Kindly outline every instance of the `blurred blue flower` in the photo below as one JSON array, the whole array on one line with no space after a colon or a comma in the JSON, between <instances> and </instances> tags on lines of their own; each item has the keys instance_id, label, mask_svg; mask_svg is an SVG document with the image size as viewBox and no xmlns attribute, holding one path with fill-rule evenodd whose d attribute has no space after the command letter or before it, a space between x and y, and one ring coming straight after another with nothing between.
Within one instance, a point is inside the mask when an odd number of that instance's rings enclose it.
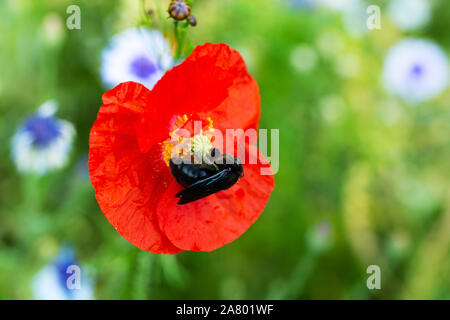
<instances>
[{"instance_id":1,"label":"blurred blue flower","mask_svg":"<svg viewBox=\"0 0 450 320\"><path fill-rule=\"evenodd\" d=\"M91 279L82 272L76 259L74 249L68 245L61 248L59 253L55 260L41 269L34 278L32 286L33 298L37 300L89 300L93 299L93 287Z\"/></svg>"},{"instance_id":2,"label":"blurred blue flower","mask_svg":"<svg viewBox=\"0 0 450 320\"><path fill-rule=\"evenodd\" d=\"M286 0L288 6L294 9L301 10L306 10L313 9L314 7L314 5L313 0Z\"/></svg>"},{"instance_id":3,"label":"blurred blue flower","mask_svg":"<svg viewBox=\"0 0 450 320\"><path fill-rule=\"evenodd\" d=\"M384 64L383 77L384 83L388 91L411 103L424 101L432 98L444 91L448 86L449 68L446 55L442 49L436 44L430 41L418 39L407 38L402 40L391 48L388 53Z\"/></svg>"},{"instance_id":4,"label":"blurred blue flower","mask_svg":"<svg viewBox=\"0 0 450 320\"><path fill-rule=\"evenodd\" d=\"M388 5L388 14L393 23L400 29L406 31L412 30L416 30L426 25L429 21L431 17L431 6L428 0L391 0Z\"/></svg>"},{"instance_id":5,"label":"blurred blue flower","mask_svg":"<svg viewBox=\"0 0 450 320\"><path fill-rule=\"evenodd\" d=\"M130 81L134 81L142 84L151 90L158 80L164 75L165 71L172 67L174 63L169 44L160 31L156 30L149 30L145 28L132 28L126 30L112 38L110 45L103 50L102 57L101 75L104 82L108 87L113 87L123 82Z\"/></svg>"},{"instance_id":6,"label":"blurred blue flower","mask_svg":"<svg viewBox=\"0 0 450 320\"><path fill-rule=\"evenodd\" d=\"M63 167L67 162L69 153L70 153L75 132L73 125L70 122L58 119L54 117L57 107L55 101L48 101L39 108L37 112L28 118L18 129L12 139L12 158L20 172L26 173L31 172L41 175L49 171Z\"/></svg>"},{"instance_id":7,"label":"blurred blue flower","mask_svg":"<svg viewBox=\"0 0 450 320\"><path fill-rule=\"evenodd\" d=\"M349 10L353 10L351 9L356 5L358 5L362 2L359 0L315 0L315 4L332 10L344 13Z\"/></svg>"}]
</instances>

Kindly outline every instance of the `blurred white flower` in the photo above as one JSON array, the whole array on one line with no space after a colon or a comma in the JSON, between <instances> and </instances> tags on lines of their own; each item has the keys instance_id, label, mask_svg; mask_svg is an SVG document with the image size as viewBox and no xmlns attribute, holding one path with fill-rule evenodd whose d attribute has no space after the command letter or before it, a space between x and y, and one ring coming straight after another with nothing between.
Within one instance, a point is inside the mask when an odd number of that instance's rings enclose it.
<instances>
[{"instance_id":1,"label":"blurred white flower","mask_svg":"<svg viewBox=\"0 0 450 320\"><path fill-rule=\"evenodd\" d=\"M336 56L343 49L344 45L344 41L341 35L335 31L324 31L319 34L316 40L316 45L319 50L321 54L328 58L332 58Z\"/></svg>"},{"instance_id":2,"label":"blurred white flower","mask_svg":"<svg viewBox=\"0 0 450 320\"><path fill-rule=\"evenodd\" d=\"M447 58L442 49L434 43L426 40L407 38L394 45L389 51L385 60L383 74L384 83L387 90L408 102L419 102L431 99L443 91L448 87L449 69Z\"/></svg>"},{"instance_id":3,"label":"blurred white flower","mask_svg":"<svg viewBox=\"0 0 450 320\"><path fill-rule=\"evenodd\" d=\"M32 285L33 298L36 300L93 300L93 285L91 279L85 275L82 271L78 274L75 274L73 266L79 267L74 251L72 247L62 247L58 255L55 260L41 269L34 278ZM77 288L69 286L73 277L79 277L79 287Z\"/></svg>"},{"instance_id":4,"label":"blurred white flower","mask_svg":"<svg viewBox=\"0 0 450 320\"><path fill-rule=\"evenodd\" d=\"M343 115L346 108L345 101L338 95L326 95L319 100L320 111L325 121L332 123L338 121Z\"/></svg>"},{"instance_id":5,"label":"blurred white flower","mask_svg":"<svg viewBox=\"0 0 450 320\"><path fill-rule=\"evenodd\" d=\"M359 0L316 0L315 3L317 6L332 10L342 14L343 25L345 30L352 36L361 36L367 33L368 29L366 24L368 16L366 11L368 6L363 1Z\"/></svg>"},{"instance_id":6,"label":"blurred white flower","mask_svg":"<svg viewBox=\"0 0 450 320\"><path fill-rule=\"evenodd\" d=\"M353 0L348 5L343 12L343 22L344 28L350 36L359 37L364 35L369 32L367 25L368 14L367 13L367 5L361 1L357 0Z\"/></svg>"},{"instance_id":7,"label":"blurred white flower","mask_svg":"<svg viewBox=\"0 0 450 320\"><path fill-rule=\"evenodd\" d=\"M299 10L304 10L313 9L314 5L314 0L286 0L287 3L291 8Z\"/></svg>"},{"instance_id":8,"label":"blurred white flower","mask_svg":"<svg viewBox=\"0 0 450 320\"><path fill-rule=\"evenodd\" d=\"M64 37L64 28L62 18L56 13L49 13L44 17L43 26L43 35L45 40L50 44L59 44Z\"/></svg>"},{"instance_id":9,"label":"blurred white flower","mask_svg":"<svg viewBox=\"0 0 450 320\"><path fill-rule=\"evenodd\" d=\"M378 101L377 106L377 110L378 118L384 123L389 126L398 124L400 120L401 121L403 114L402 106L400 102L394 99L387 99Z\"/></svg>"},{"instance_id":10,"label":"blurred white flower","mask_svg":"<svg viewBox=\"0 0 450 320\"><path fill-rule=\"evenodd\" d=\"M156 30L149 30L145 28L132 28L126 30L112 38L110 45L103 50L102 57L101 75L104 82L108 87L113 87L123 82L130 81L134 81L142 84L151 90L158 80L164 75L165 71L172 67L174 63L169 44L160 31Z\"/></svg>"},{"instance_id":11,"label":"blurred white flower","mask_svg":"<svg viewBox=\"0 0 450 320\"><path fill-rule=\"evenodd\" d=\"M391 0L388 5L388 14L393 23L400 29L405 31L416 30L426 25L429 21L431 17L431 8L430 4L428 0Z\"/></svg>"},{"instance_id":12,"label":"blurred white flower","mask_svg":"<svg viewBox=\"0 0 450 320\"><path fill-rule=\"evenodd\" d=\"M310 248L315 251L320 252L326 251L332 244L333 239L332 238L332 232L333 226L330 221L326 220L322 220L324 221L319 222L315 227L308 231L307 236L307 242Z\"/></svg>"},{"instance_id":13,"label":"blurred white flower","mask_svg":"<svg viewBox=\"0 0 450 320\"><path fill-rule=\"evenodd\" d=\"M316 4L327 8L333 10L341 12L346 12L344 11L350 10L356 5L360 3L360 0L316 0Z\"/></svg>"},{"instance_id":14,"label":"blurred white flower","mask_svg":"<svg viewBox=\"0 0 450 320\"><path fill-rule=\"evenodd\" d=\"M290 60L293 67L300 72L305 72L309 71L315 67L317 63L318 57L316 52L311 46L304 44L296 46L291 52Z\"/></svg>"},{"instance_id":15,"label":"blurred white flower","mask_svg":"<svg viewBox=\"0 0 450 320\"><path fill-rule=\"evenodd\" d=\"M336 65L336 72L343 77L347 77L348 78L357 76L359 71L360 66L359 59L358 55L351 53L342 53L337 56Z\"/></svg>"},{"instance_id":16,"label":"blurred white flower","mask_svg":"<svg viewBox=\"0 0 450 320\"><path fill-rule=\"evenodd\" d=\"M53 117L57 107L54 101L48 101L41 106L36 113L29 117L18 129L12 139L12 158L19 172L28 173L34 173L42 175L52 170L61 168L67 163L69 154L71 150L75 131L73 126L70 122Z\"/></svg>"}]
</instances>

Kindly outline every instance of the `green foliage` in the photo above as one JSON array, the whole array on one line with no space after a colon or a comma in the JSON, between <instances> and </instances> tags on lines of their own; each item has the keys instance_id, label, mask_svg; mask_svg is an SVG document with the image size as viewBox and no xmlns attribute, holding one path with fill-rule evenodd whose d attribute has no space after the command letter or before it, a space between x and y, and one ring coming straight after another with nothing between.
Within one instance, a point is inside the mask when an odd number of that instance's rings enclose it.
<instances>
[{"instance_id":1,"label":"green foliage","mask_svg":"<svg viewBox=\"0 0 450 320\"><path fill-rule=\"evenodd\" d=\"M285 0L196 0L193 12L198 22L197 27L180 30L187 41L185 55L196 45L206 42L224 42L239 50L247 61L249 70L259 83L262 100L261 128L280 129L280 169L275 177L276 187L261 218L238 240L212 253L184 252L175 256L158 256L136 249L119 235L100 212L85 169L89 131L96 117L104 90L99 74L101 51L111 35L129 26L152 23L175 42L173 23L164 12L168 1L77 1L82 13L81 30L66 30L66 9L73 1L48 1L4 0L0 2L0 173L0 299L30 299L33 276L55 256L61 244L72 243L83 265L95 283L95 297L101 299L292 298L326 298L384 299L399 298L450 299L450 203L449 198L450 128L449 89L434 100L412 107L386 94L380 84L381 69L386 52L396 41L407 35L429 38L439 43L449 53L450 4L443 0L433 2L434 16L429 26L417 34L402 34L382 15L382 30L374 30L360 37L352 37L344 30L339 13L323 10L313 11L293 9ZM51 97L59 102L58 116L74 123L78 134L69 167L41 178L18 175L10 158L10 140L17 126L43 102ZM381 265L383 289L371 291L366 288L366 267L372 264ZM151 7L155 13L150 19L141 11ZM325 234L319 228L324 221L332 227Z\"/></svg>"}]
</instances>

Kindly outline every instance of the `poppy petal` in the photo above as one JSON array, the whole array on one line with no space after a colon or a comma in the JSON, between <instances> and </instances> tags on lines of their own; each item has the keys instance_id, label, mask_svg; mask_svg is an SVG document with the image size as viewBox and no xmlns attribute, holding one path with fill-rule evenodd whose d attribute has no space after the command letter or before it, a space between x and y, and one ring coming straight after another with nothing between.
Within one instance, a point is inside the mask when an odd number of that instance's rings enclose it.
<instances>
[{"instance_id":1,"label":"poppy petal","mask_svg":"<svg viewBox=\"0 0 450 320\"><path fill-rule=\"evenodd\" d=\"M102 106L90 134L89 169L91 180L96 192L96 198L104 215L123 237L139 248L156 253L176 253L181 251L170 242L161 231L156 220L155 209L159 198L166 188L164 182L169 179L170 174L160 158L160 150L156 147L146 154L139 150L134 129L139 118L148 104L150 91L140 84L128 82L120 85L104 94Z\"/></svg>"},{"instance_id":2,"label":"poppy petal","mask_svg":"<svg viewBox=\"0 0 450 320\"><path fill-rule=\"evenodd\" d=\"M217 109L217 114L224 117L224 125L232 124L231 128L238 124L240 129L248 122L255 124L259 117L259 96L256 83L247 72L245 64L240 54L225 44L215 44L207 43L203 46L198 46L186 60L166 73L153 89L151 99L151 108L147 108L140 120L137 129L139 144L142 151L146 152L156 143L166 139L170 121L174 115L192 114ZM231 120L240 117L242 120Z\"/></svg>"},{"instance_id":3,"label":"poppy petal","mask_svg":"<svg viewBox=\"0 0 450 320\"><path fill-rule=\"evenodd\" d=\"M261 175L261 168L266 168L270 173L270 164L249 164L244 166L244 176L231 188L217 193L210 196L185 205L177 205L178 198L174 195L183 188L175 182L171 184L162 196L157 207L157 216L161 229L174 245L184 250L201 251L212 251L235 240L245 232L257 219L263 210L274 187L274 180L273 175ZM260 163L268 163L257 150L252 156L253 160L259 155Z\"/></svg>"},{"instance_id":4,"label":"poppy petal","mask_svg":"<svg viewBox=\"0 0 450 320\"><path fill-rule=\"evenodd\" d=\"M260 106L260 98L259 89L255 80L247 73L236 79L232 86L229 87L227 98L215 109L204 112L199 112L198 114L200 118L206 120L208 117L214 120L214 128L225 132L226 129L239 128L244 130L251 129L257 129L261 111Z\"/></svg>"}]
</instances>

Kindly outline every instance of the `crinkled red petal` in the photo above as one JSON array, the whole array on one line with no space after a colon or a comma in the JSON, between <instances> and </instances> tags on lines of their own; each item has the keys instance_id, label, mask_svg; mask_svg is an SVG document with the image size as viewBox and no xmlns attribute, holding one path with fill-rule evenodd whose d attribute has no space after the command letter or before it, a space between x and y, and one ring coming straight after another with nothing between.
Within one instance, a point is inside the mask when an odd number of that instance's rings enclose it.
<instances>
[{"instance_id":1,"label":"crinkled red petal","mask_svg":"<svg viewBox=\"0 0 450 320\"><path fill-rule=\"evenodd\" d=\"M96 191L96 198L104 215L123 237L139 248L156 253L176 253L182 251L173 245L161 231L156 220L155 209L160 197L164 192L167 186L167 182L172 180L170 173L160 159L161 151L157 146L144 155L139 149L134 130L139 117L148 106L150 91L140 84L129 82L120 85L104 94L102 106L90 134L89 170L92 183Z\"/></svg>"},{"instance_id":2,"label":"crinkled red petal","mask_svg":"<svg viewBox=\"0 0 450 320\"><path fill-rule=\"evenodd\" d=\"M205 119L209 118L213 119L214 128L225 132L226 129L237 129L239 128L244 130L251 129L257 129L260 116L260 98L259 89L257 83L250 75L246 73L239 78L237 78L228 90L228 95L224 101L217 107L211 110L197 113L201 119Z\"/></svg>"},{"instance_id":3,"label":"crinkled red petal","mask_svg":"<svg viewBox=\"0 0 450 320\"><path fill-rule=\"evenodd\" d=\"M201 112L204 117L210 116L216 119L218 128L239 128L256 127L259 119L260 108L258 87L255 81L247 72L245 62L237 51L224 44L215 44L208 43L198 46L186 60L166 73L153 89L151 97L151 108L146 109L137 126L138 139L142 151L146 152L156 143L166 139L169 128L170 121L174 115L189 115Z\"/></svg>"}]
</instances>

